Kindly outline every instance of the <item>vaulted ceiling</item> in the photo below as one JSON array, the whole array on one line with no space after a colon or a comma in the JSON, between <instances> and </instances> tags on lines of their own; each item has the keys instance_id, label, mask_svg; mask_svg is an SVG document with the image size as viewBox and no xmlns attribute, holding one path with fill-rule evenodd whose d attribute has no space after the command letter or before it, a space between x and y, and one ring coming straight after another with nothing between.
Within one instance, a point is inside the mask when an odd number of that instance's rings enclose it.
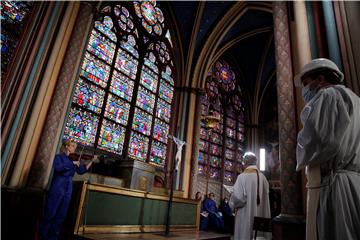
<instances>
[{"instance_id":1,"label":"vaulted ceiling","mask_svg":"<svg viewBox=\"0 0 360 240\"><path fill-rule=\"evenodd\" d=\"M167 3L178 29L178 37L177 41L181 44L182 56L185 65L188 64L185 68L190 73L185 73L185 78L188 77L190 82L194 79L198 79L196 73L196 64L204 65L204 72L209 71L208 67L218 59L222 58L227 60L233 67L240 81L240 86L242 90L244 102L248 112L248 124L259 124L271 121L277 113L276 108L277 102L276 95L275 53L274 49L272 4L268 2L200 1L172 1ZM204 55L205 59L201 59ZM200 87L205 85L200 84Z\"/></svg>"}]
</instances>

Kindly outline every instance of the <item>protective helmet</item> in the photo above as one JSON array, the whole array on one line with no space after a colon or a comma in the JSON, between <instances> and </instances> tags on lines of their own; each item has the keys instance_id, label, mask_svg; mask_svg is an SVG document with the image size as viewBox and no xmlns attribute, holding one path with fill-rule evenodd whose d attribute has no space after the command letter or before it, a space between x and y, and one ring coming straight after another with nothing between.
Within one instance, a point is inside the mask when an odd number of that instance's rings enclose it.
<instances>
[{"instance_id":1,"label":"protective helmet","mask_svg":"<svg viewBox=\"0 0 360 240\"><path fill-rule=\"evenodd\" d=\"M343 73L341 72L336 64L330 60L325 58L317 58L306 64L302 69L300 73L296 75L294 79L295 85L297 87L301 87L302 85L302 81L301 81L303 76L308 73L318 69L327 69L335 73L340 83L343 81L344 77Z\"/></svg>"}]
</instances>

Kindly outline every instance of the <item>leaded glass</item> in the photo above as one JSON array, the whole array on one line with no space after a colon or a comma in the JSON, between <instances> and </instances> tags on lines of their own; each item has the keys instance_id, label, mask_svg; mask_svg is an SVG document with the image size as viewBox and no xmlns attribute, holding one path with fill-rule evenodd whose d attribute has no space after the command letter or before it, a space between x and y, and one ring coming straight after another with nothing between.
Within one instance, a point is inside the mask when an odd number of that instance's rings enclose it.
<instances>
[{"instance_id":1,"label":"leaded glass","mask_svg":"<svg viewBox=\"0 0 360 240\"><path fill-rule=\"evenodd\" d=\"M113 23L110 17L105 15L103 23L99 22L100 21L95 21L95 28L105 35L113 41L116 42L117 40L117 38L115 34L112 30L113 26Z\"/></svg>"},{"instance_id":2,"label":"leaded glass","mask_svg":"<svg viewBox=\"0 0 360 240\"><path fill-rule=\"evenodd\" d=\"M166 68L166 71L162 71L162 78L168 81L172 86L174 85L174 81L172 77L172 71L170 67L168 65Z\"/></svg>"},{"instance_id":3,"label":"leaded glass","mask_svg":"<svg viewBox=\"0 0 360 240\"><path fill-rule=\"evenodd\" d=\"M214 156L211 155L210 158L210 165L213 167L220 167L221 165L221 158Z\"/></svg>"},{"instance_id":4,"label":"leaded glass","mask_svg":"<svg viewBox=\"0 0 360 240\"><path fill-rule=\"evenodd\" d=\"M226 128L226 135L231 138L235 138L236 132L234 129Z\"/></svg>"},{"instance_id":5,"label":"leaded glass","mask_svg":"<svg viewBox=\"0 0 360 240\"><path fill-rule=\"evenodd\" d=\"M160 83L159 92L159 96L163 99L167 101L169 103L171 103L173 98L173 88L168 84L165 81L161 80Z\"/></svg>"},{"instance_id":6,"label":"leaded glass","mask_svg":"<svg viewBox=\"0 0 360 240\"><path fill-rule=\"evenodd\" d=\"M94 82L94 83L99 85L104 88L106 87L109 78L110 66L109 66L101 61L96 59L95 57L90 54L86 52L85 54L85 58L83 59L83 63L81 69L81 75L90 81Z\"/></svg>"},{"instance_id":7,"label":"leaded glass","mask_svg":"<svg viewBox=\"0 0 360 240\"><path fill-rule=\"evenodd\" d=\"M71 139L84 145L93 146L95 142L95 137L97 130L99 119L97 116L93 115L88 112L83 111L76 107L70 109L69 115L65 127L65 133L64 131L65 138Z\"/></svg>"},{"instance_id":8,"label":"leaded glass","mask_svg":"<svg viewBox=\"0 0 360 240\"><path fill-rule=\"evenodd\" d=\"M152 124L152 116L137 108L135 110L134 118L132 126L132 129L136 130L148 136L150 135L150 132Z\"/></svg>"},{"instance_id":9,"label":"leaded glass","mask_svg":"<svg viewBox=\"0 0 360 240\"><path fill-rule=\"evenodd\" d=\"M155 55L151 52L150 51L148 58L145 58L144 60L144 64L156 73L158 73L158 68L156 64L156 59Z\"/></svg>"},{"instance_id":10,"label":"leaded glass","mask_svg":"<svg viewBox=\"0 0 360 240\"><path fill-rule=\"evenodd\" d=\"M158 77L157 74L156 74L146 67L143 67L141 74L141 76L140 83L148 89L155 93L157 88L158 81Z\"/></svg>"},{"instance_id":11,"label":"leaded glass","mask_svg":"<svg viewBox=\"0 0 360 240\"><path fill-rule=\"evenodd\" d=\"M199 144L199 149L202 151L207 151L208 147L208 143L204 141L201 141L200 139Z\"/></svg>"},{"instance_id":12,"label":"leaded glass","mask_svg":"<svg viewBox=\"0 0 360 240\"><path fill-rule=\"evenodd\" d=\"M148 149L149 142L149 138L140 134L134 133L136 132L131 132L130 142L128 151L128 155L138 160L145 161Z\"/></svg>"},{"instance_id":13,"label":"leaded glass","mask_svg":"<svg viewBox=\"0 0 360 240\"><path fill-rule=\"evenodd\" d=\"M154 1L143 1L139 2L134 2L134 6L135 12L139 18L142 18L142 24L145 29L151 34L155 31L155 34L160 35L162 34L162 30L164 26L163 21L164 23L164 17L162 11L156 6L156 2Z\"/></svg>"},{"instance_id":14,"label":"leaded glass","mask_svg":"<svg viewBox=\"0 0 360 240\"><path fill-rule=\"evenodd\" d=\"M165 163L166 149L166 145L156 141L153 141L152 144L150 152L150 163L163 167L164 167Z\"/></svg>"},{"instance_id":15,"label":"leaded glass","mask_svg":"<svg viewBox=\"0 0 360 240\"><path fill-rule=\"evenodd\" d=\"M209 135L208 134L207 130L203 128L200 128L200 135L201 139L207 140Z\"/></svg>"},{"instance_id":16,"label":"leaded glass","mask_svg":"<svg viewBox=\"0 0 360 240\"><path fill-rule=\"evenodd\" d=\"M235 150L236 146L236 144L235 140L228 138L226 138L226 147L230 149Z\"/></svg>"},{"instance_id":17,"label":"leaded glass","mask_svg":"<svg viewBox=\"0 0 360 240\"><path fill-rule=\"evenodd\" d=\"M223 61L222 62L218 61L217 61L215 65L215 73L217 77L219 82L222 89L227 92L231 91L235 89L235 74L227 63Z\"/></svg>"},{"instance_id":18,"label":"leaded glass","mask_svg":"<svg viewBox=\"0 0 360 240\"><path fill-rule=\"evenodd\" d=\"M211 138L210 138L212 142L218 144L222 144L222 139L221 135L218 134L214 132L211 133Z\"/></svg>"},{"instance_id":19,"label":"leaded glass","mask_svg":"<svg viewBox=\"0 0 360 240\"><path fill-rule=\"evenodd\" d=\"M221 152L221 147L217 146L219 145L211 144L210 146L210 150L211 154L213 154L219 156L221 155L222 151Z\"/></svg>"},{"instance_id":20,"label":"leaded glass","mask_svg":"<svg viewBox=\"0 0 360 240\"><path fill-rule=\"evenodd\" d=\"M169 130L169 125L161 121L156 118L155 119L155 123L153 131L153 138L164 143L167 143L168 136Z\"/></svg>"},{"instance_id":21,"label":"leaded glass","mask_svg":"<svg viewBox=\"0 0 360 240\"><path fill-rule=\"evenodd\" d=\"M170 61L170 56L168 52L167 48L164 42L160 42L159 44L159 42L155 44L155 47L157 51L161 62L164 63L168 63L166 62Z\"/></svg>"},{"instance_id":22,"label":"leaded glass","mask_svg":"<svg viewBox=\"0 0 360 240\"><path fill-rule=\"evenodd\" d=\"M136 106L137 106L146 111L152 114L154 108L155 102L155 95L151 93L151 92L140 86L138 92L138 94L136 102Z\"/></svg>"},{"instance_id":23,"label":"leaded glass","mask_svg":"<svg viewBox=\"0 0 360 240\"><path fill-rule=\"evenodd\" d=\"M228 127L235 129L236 124L235 120L234 120L231 118L227 118L226 121Z\"/></svg>"},{"instance_id":24,"label":"leaded glass","mask_svg":"<svg viewBox=\"0 0 360 240\"><path fill-rule=\"evenodd\" d=\"M132 99L133 92L134 86L134 82L124 75L119 72L115 70L114 70L112 78L111 86L110 87L110 91L115 94L122 98L123 98L130 102Z\"/></svg>"},{"instance_id":25,"label":"leaded glass","mask_svg":"<svg viewBox=\"0 0 360 240\"><path fill-rule=\"evenodd\" d=\"M157 103L156 113L156 117L157 117L169 123L171 115L171 105L170 105L164 101L162 99L158 98Z\"/></svg>"},{"instance_id":26,"label":"leaded glass","mask_svg":"<svg viewBox=\"0 0 360 240\"><path fill-rule=\"evenodd\" d=\"M203 165L199 164L198 167L198 174L205 176L206 175L206 171L207 167Z\"/></svg>"},{"instance_id":27,"label":"leaded glass","mask_svg":"<svg viewBox=\"0 0 360 240\"><path fill-rule=\"evenodd\" d=\"M204 152L199 152L198 157L198 162L202 164L206 164L207 162L207 154L202 153Z\"/></svg>"},{"instance_id":28,"label":"leaded glass","mask_svg":"<svg viewBox=\"0 0 360 240\"><path fill-rule=\"evenodd\" d=\"M240 142L244 142L244 134L240 132L237 133L237 138Z\"/></svg>"},{"instance_id":29,"label":"leaded glass","mask_svg":"<svg viewBox=\"0 0 360 240\"><path fill-rule=\"evenodd\" d=\"M137 70L138 60L128 53L120 48L117 54L116 62L115 63L115 67L123 73L132 79L135 79L136 77Z\"/></svg>"},{"instance_id":30,"label":"leaded glass","mask_svg":"<svg viewBox=\"0 0 360 240\"><path fill-rule=\"evenodd\" d=\"M235 152L231 150L227 149L225 151L225 155L227 159L234 160L235 158Z\"/></svg>"},{"instance_id":31,"label":"leaded glass","mask_svg":"<svg viewBox=\"0 0 360 240\"><path fill-rule=\"evenodd\" d=\"M129 114L130 104L111 94L109 94L105 110L104 116L118 123L120 123L124 125L127 125Z\"/></svg>"},{"instance_id":32,"label":"leaded glass","mask_svg":"<svg viewBox=\"0 0 360 240\"><path fill-rule=\"evenodd\" d=\"M92 84L88 83L81 79L79 79L75 89L74 97L73 98L73 102L80 106L84 107L98 114L102 111L101 110L103 104L103 100L105 95L105 91L98 87Z\"/></svg>"},{"instance_id":33,"label":"leaded glass","mask_svg":"<svg viewBox=\"0 0 360 240\"><path fill-rule=\"evenodd\" d=\"M128 10L124 7L121 7L120 5L116 5L118 6L114 7L114 11L115 15L119 18L118 23L118 24L123 30L127 32L131 32L134 28L134 24Z\"/></svg>"},{"instance_id":34,"label":"leaded glass","mask_svg":"<svg viewBox=\"0 0 360 240\"><path fill-rule=\"evenodd\" d=\"M216 168L210 167L210 177L211 179L215 179L218 180L220 175L220 170Z\"/></svg>"},{"instance_id":35,"label":"leaded glass","mask_svg":"<svg viewBox=\"0 0 360 240\"><path fill-rule=\"evenodd\" d=\"M244 126L243 124L239 123L238 122L237 129L238 131L243 132L245 131Z\"/></svg>"},{"instance_id":36,"label":"leaded glass","mask_svg":"<svg viewBox=\"0 0 360 240\"><path fill-rule=\"evenodd\" d=\"M104 119L102 125L98 142L98 146L100 149L107 150L114 153L121 154L122 152L125 135L125 131L126 129L117 124L111 122Z\"/></svg>"},{"instance_id":37,"label":"leaded glass","mask_svg":"<svg viewBox=\"0 0 360 240\"><path fill-rule=\"evenodd\" d=\"M234 163L231 161L225 160L224 165L225 169L229 171L232 171L233 169Z\"/></svg>"},{"instance_id":38,"label":"leaded glass","mask_svg":"<svg viewBox=\"0 0 360 240\"><path fill-rule=\"evenodd\" d=\"M97 56L101 59L105 60L107 63L111 65L115 52L115 44L105 37L103 36L95 30L93 30L91 34L87 48L88 51Z\"/></svg>"},{"instance_id":39,"label":"leaded glass","mask_svg":"<svg viewBox=\"0 0 360 240\"><path fill-rule=\"evenodd\" d=\"M234 180L233 173L231 172L225 171L224 176L224 180L228 182L233 182Z\"/></svg>"},{"instance_id":40,"label":"leaded glass","mask_svg":"<svg viewBox=\"0 0 360 240\"><path fill-rule=\"evenodd\" d=\"M131 35L128 36L128 40L127 42L123 41L121 41L120 46L124 49L131 53L134 57L139 58L139 55L137 49L136 51L137 46L136 48L136 42L135 38Z\"/></svg>"}]
</instances>

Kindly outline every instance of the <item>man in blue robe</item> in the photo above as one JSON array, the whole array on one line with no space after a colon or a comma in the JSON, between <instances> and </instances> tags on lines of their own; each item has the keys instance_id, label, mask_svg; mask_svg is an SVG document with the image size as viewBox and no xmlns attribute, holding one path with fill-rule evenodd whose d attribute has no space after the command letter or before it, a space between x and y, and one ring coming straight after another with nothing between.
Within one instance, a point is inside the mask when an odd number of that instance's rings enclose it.
<instances>
[{"instance_id":1,"label":"man in blue robe","mask_svg":"<svg viewBox=\"0 0 360 240\"><path fill-rule=\"evenodd\" d=\"M216 205L215 198L215 194L213 193L209 193L209 197L204 200L203 205L203 210L209 213L208 217L209 221L209 229L211 229L221 232L225 231L224 230L224 223L223 218L221 213L219 213Z\"/></svg>"}]
</instances>

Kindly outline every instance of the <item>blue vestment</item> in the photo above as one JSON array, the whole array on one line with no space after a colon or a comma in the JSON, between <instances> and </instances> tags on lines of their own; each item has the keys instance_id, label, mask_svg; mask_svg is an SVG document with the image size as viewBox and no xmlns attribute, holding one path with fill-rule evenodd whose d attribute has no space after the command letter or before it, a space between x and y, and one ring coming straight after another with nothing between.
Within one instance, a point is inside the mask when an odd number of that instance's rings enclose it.
<instances>
[{"instance_id":1,"label":"blue vestment","mask_svg":"<svg viewBox=\"0 0 360 240\"><path fill-rule=\"evenodd\" d=\"M217 230L222 232L224 229L224 222L222 217L218 212L218 210L216 206L216 202L213 200L209 198L206 198L203 203L203 210L209 213L209 217L208 215L209 221L209 229Z\"/></svg>"},{"instance_id":2,"label":"blue vestment","mask_svg":"<svg viewBox=\"0 0 360 240\"><path fill-rule=\"evenodd\" d=\"M72 178L76 172L80 174L84 174L87 170L84 164L78 167L71 161L67 155L63 154L59 154L55 156L54 163L54 170L52 182L49 190L43 218L42 222L40 226L40 239L53 240L58 239L62 223L66 216L71 197L72 191Z\"/></svg>"}]
</instances>

